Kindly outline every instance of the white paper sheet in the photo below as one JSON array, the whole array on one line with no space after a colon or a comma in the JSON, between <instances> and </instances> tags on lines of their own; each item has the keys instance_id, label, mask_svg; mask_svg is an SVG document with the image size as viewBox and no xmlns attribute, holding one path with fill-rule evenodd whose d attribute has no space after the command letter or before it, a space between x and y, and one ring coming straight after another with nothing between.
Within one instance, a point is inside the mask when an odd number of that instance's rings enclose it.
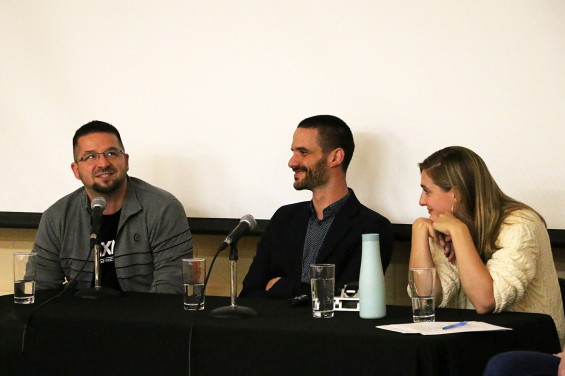
<instances>
[{"instance_id":1,"label":"white paper sheet","mask_svg":"<svg viewBox=\"0 0 565 376\"><path fill-rule=\"evenodd\" d=\"M376 326L376 328L393 331L405 334L439 335L467 332L492 331L502 331L511 330L513 329L476 321L469 321L464 325L463 325L448 329L443 328L457 323L459 322L424 322L418 323L396 324L384 325Z\"/></svg>"}]
</instances>

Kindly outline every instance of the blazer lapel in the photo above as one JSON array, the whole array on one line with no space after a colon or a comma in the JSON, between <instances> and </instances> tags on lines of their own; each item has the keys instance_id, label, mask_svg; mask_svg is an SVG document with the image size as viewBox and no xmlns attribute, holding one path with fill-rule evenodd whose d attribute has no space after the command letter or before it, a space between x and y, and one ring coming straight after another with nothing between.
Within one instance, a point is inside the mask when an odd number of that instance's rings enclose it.
<instances>
[{"instance_id":1,"label":"blazer lapel","mask_svg":"<svg viewBox=\"0 0 565 376\"><path fill-rule=\"evenodd\" d=\"M291 231L292 236L289 240L289 261L294 273L300 279L302 272L302 262L304 245L308 223L311 213L310 206L310 202L305 202L303 206L300 206L295 219L290 226L292 230Z\"/></svg>"}]
</instances>

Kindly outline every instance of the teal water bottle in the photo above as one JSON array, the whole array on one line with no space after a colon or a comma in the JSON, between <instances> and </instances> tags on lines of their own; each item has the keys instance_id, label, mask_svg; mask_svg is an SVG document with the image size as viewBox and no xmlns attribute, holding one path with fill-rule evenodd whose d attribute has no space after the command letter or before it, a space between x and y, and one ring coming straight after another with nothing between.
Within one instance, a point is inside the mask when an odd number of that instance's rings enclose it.
<instances>
[{"instance_id":1,"label":"teal water bottle","mask_svg":"<svg viewBox=\"0 0 565 376\"><path fill-rule=\"evenodd\" d=\"M381 318L386 316L386 303L385 282L381 259L379 238L379 234L362 234L362 256L359 281L359 288L358 293L359 299L360 317L366 319L372 319Z\"/></svg>"}]
</instances>

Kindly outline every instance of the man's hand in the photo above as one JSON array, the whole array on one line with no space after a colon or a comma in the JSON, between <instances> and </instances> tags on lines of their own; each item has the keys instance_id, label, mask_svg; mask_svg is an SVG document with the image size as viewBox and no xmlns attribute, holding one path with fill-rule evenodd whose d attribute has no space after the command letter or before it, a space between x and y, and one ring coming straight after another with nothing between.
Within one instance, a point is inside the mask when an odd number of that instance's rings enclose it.
<instances>
[{"instance_id":1,"label":"man's hand","mask_svg":"<svg viewBox=\"0 0 565 376\"><path fill-rule=\"evenodd\" d=\"M267 283L265 290L267 291L270 290L271 287L282 278L280 277L276 277L272 279Z\"/></svg>"}]
</instances>

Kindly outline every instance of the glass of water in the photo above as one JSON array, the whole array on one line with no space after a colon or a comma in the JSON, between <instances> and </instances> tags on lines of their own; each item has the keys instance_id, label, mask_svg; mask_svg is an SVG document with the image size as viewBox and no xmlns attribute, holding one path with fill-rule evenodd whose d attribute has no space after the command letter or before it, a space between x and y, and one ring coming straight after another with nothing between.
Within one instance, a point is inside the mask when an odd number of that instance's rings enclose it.
<instances>
[{"instance_id":1,"label":"glass of water","mask_svg":"<svg viewBox=\"0 0 565 376\"><path fill-rule=\"evenodd\" d=\"M14 274L14 303L19 304L30 304L34 303L35 297L35 286L36 254L32 252L17 252L13 254Z\"/></svg>"},{"instance_id":2,"label":"glass of water","mask_svg":"<svg viewBox=\"0 0 565 376\"><path fill-rule=\"evenodd\" d=\"M409 288L412 302L413 320L415 322L431 322L435 321L435 306L434 289L436 272L435 268L411 268L409 271Z\"/></svg>"},{"instance_id":3,"label":"glass of water","mask_svg":"<svg viewBox=\"0 0 565 376\"><path fill-rule=\"evenodd\" d=\"M310 264L311 280L312 306L313 318L332 318L334 315L334 304L335 282L335 264Z\"/></svg>"},{"instance_id":4,"label":"glass of water","mask_svg":"<svg viewBox=\"0 0 565 376\"><path fill-rule=\"evenodd\" d=\"M189 259L183 259L183 280L185 292L184 295L184 310L203 310L205 306L204 285L206 277L206 260L203 258L191 258Z\"/></svg>"}]
</instances>

